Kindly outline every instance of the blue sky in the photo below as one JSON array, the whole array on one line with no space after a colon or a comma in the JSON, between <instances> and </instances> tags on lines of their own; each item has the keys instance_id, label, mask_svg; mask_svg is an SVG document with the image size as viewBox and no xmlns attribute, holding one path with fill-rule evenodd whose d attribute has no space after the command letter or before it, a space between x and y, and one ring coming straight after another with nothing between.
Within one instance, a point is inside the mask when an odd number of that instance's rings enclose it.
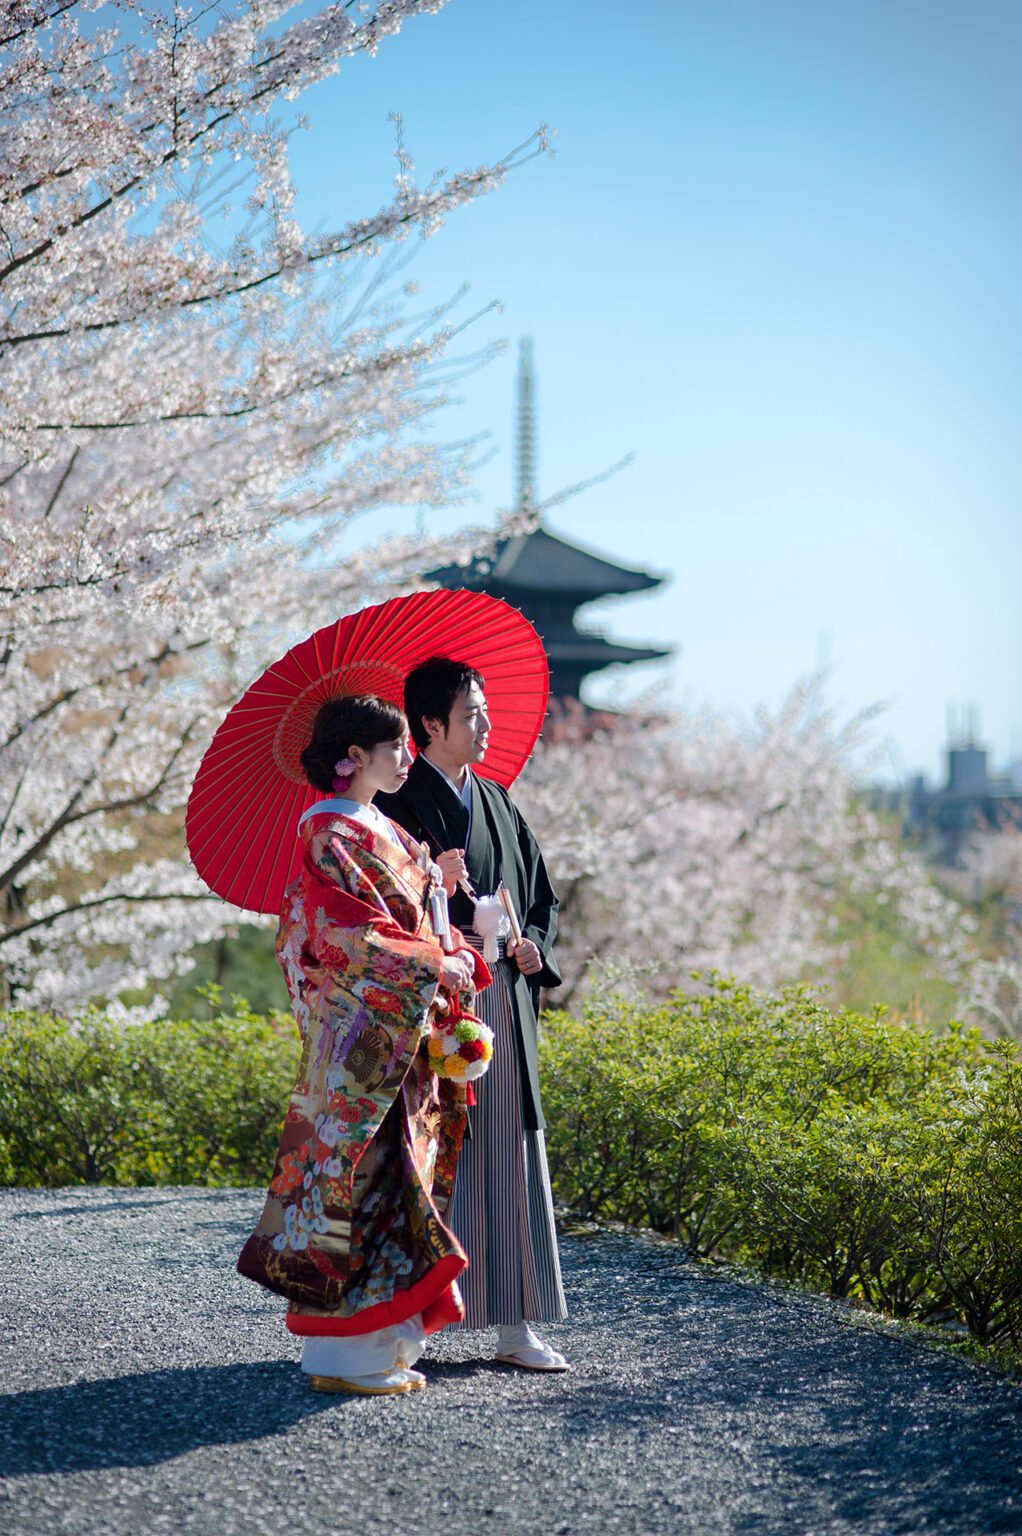
<instances>
[{"instance_id":1,"label":"blue sky","mask_svg":"<svg viewBox=\"0 0 1022 1536\"><path fill-rule=\"evenodd\" d=\"M948 704L972 702L997 765L1022 754L1022 535L1020 531L1022 335L1019 70L1022 5L959 0L732 0L712 5L656 0L634 8L601 0L455 0L301 98L312 129L292 142L304 223L332 226L380 205L393 172L391 111L400 110L420 175L495 159L545 121L556 131L556 157L530 163L499 192L460 212L420 250L409 273L435 301L471 282L465 313L497 297L505 310L480 322L473 344L503 335L509 351L459 386L460 403L437 427L448 438L489 430L496 452L477 474L477 505L436 519L441 528L486 516L510 501L516 339L533 336L538 378L540 496L586 478L633 451L633 465L553 512L554 531L672 578L659 594L590 610L616 637L675 645L675 661L598 684L593 701L663 682L671 699L740 712L778 703L798 677L826 662L829 699L841 715L886 699L887 770L938 772ZM411 526L397 512L374 531Z\"/></svg>"}]
</instances>

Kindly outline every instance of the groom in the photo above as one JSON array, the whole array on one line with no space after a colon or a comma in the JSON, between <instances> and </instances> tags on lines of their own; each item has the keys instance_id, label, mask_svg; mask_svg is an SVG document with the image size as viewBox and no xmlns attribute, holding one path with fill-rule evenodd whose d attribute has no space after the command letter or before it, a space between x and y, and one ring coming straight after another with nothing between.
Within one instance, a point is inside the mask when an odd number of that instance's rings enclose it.
<instances>
[{"instance_id":1,"label":"groom","mask_svg":"<svg viewBox=\"0 0 1022 1536\"><path fill-rule=\"evenodd\" d=\"M493 969L494 984L479 995L476 1009L494 1032L494 1055L487 1075L475 1085L477 1102L461 1155L447 1220L469 1256L470 1266L463 1279L467 1328L498 1327L496 1358L521 1369L563 1371L567 1360L535 1334L530 1324L566 1317L546 1159L538 1076L537 1016L540 988L557 986L561 979L551 954L557 927L557 898L535 839L504 788L471 772L485 758L490 728L482 676L467 664L437 656L416 667L405 681L404 708L418 753L404 785L394 794L375 797L380 809L428 847L448 878L463 877L478 896L493 894L502 879L511 896L524 934L518 946L510 939ZM450 901L450 920L474 942L474 903L459 888Z\"/></svg>"}]
</instances>

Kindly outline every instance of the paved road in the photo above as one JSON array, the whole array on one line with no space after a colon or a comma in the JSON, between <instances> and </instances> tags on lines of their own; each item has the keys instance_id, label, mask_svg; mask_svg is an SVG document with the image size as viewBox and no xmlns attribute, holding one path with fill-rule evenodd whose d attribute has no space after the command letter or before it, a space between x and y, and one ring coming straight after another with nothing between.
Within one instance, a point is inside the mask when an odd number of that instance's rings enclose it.
<instances>
[{"instance_id":1,"label":"paved road","mask_svg":"<svg viewBox=\"0 0 1022 1536\"><path fill-rule=\"evenodd\" d=\"M233 1274L234 1257L262 1202L257 1191L76 1190L0 1192L3 1326L0 1415L0 1531L5 1536L147 1536L151 1533L292 1536L300 1532L438 1532L439 1536L691 1533L695 1536L874 1536L1022 1532L1022 1389L906 1341L852 1327L830 1304L735 1280L687 1262L671 1248L615 1237L569 1238L563 1246L572 1322L549 1332L576 1362L568 1377L513 1374L480 1358L485 1336L452 1332L430 1347L428 1392L386 1400L327 1398L307 1391L282 1323L282 1303Z\"/></svg>"}]
</instances>

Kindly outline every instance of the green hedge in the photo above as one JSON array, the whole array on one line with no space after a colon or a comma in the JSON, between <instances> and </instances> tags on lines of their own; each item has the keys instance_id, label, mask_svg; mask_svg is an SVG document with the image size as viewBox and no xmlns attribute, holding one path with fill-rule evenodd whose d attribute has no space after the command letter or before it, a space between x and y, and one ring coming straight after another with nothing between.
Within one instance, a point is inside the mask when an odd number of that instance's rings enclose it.
<instances>
[{"instance_id":1,"label":"green hedge","mask_svg":"<svg viewBox=\"0 0 1022 1536\"><path fill-rule=\"evenodd\" d=\"M239 998L230 1012L221 1010L215 987L210 989L213 1015L207 1020L162 1021L127 1028L93 1012L76 1024L26 1012L0 1013L0 1183L51 1186L81 1183L251 1185L268 1181L287 1102L300 1056L294 1022L290 1015L255 1016Z\"/></svg>"},{"instance_id":2,"label":"green hedge","mask_svg":"<svg viewBox=\"0 0 1022 1536\"><path fill-rule=\"evenodd\" d=\"M981 1342L1022 1350L1022 1060L1014 1043L988 1043L977 1032L953 1024L942 1034L874 1015L829 1011L803 987L767 998L733 982L710 977L707 992L648 1008L617 997L588 1006L582 1017L546 1015L542 1048L551 1173L559 1199L584 1217L646 1225L679 1238L698 1256L725 1257L909 1319L959 1321Z\"/></svg>"},{"instance_id":3,"label":"green hedge","mask_svg":"<svg viewBox=\"0 0 1022 1536\"><path fill-rule=\"evenodd\" d=\"M616 996L588 1006L582 1016L546 1015L541 1046L550 1170L559 1200L585 1218L649 1226L680 1239L698 1256L727 1258L912 1320L961 1322L982 1343L1022 1353L1022 1060L1014 1043L991 1043L955 1024L940 1034L875 1015L830 1011L803 988L767 998L732 982L710 978L705 992L651 1008ZM211 989L211 1018L123 1027L95 1012L76 1025L25 1012L0 1013L0 1183L25 1185L181 1183L263 1185L269 1174L298 1058L297 1034L289 1015L256 1016L238 998L226 1012Z\"/></svg>"}]
</instances>

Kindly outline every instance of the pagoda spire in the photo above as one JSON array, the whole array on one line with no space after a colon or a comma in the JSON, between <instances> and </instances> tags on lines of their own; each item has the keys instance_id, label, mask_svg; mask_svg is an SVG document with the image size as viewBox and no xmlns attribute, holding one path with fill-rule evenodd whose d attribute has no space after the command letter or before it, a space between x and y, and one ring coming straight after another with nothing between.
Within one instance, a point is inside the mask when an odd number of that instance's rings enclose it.
<instances>
[{"instance_id":1,"label":"pagoda spire","mask_svg":"<svg viewBox=\"0 0 1022 1536\"><path fill-rule=\"evenodd\" d=\"M535 407L532 340L526 337L521 339L519 349L519 368L517 390L516 467L517 491L517 511L531 511L535 504L536 478Z\"/></svg>"},{"instance_id":2,"label":"pagoda spire","mask_svg":"<svg viewBox=\"0 0 1022 1536\"><path fill-rule=\"evenodd\" d=\"M515 511L525 514L519 532L509 534L466 564L457 564L426 572L427 578L447 588L485 591L521 610L540 632L550 664L550 698L579 701L584 678L611 665L660 660L671 653L662 647L636 646L607 640L591 629L577 630L573 619L578 608L611 595L641 592L660 586L664 577L621 565L592 551L568 543L543 526L537 497L535 384L531 338L520 339L515 432Z\"/></svg>"}]
</instances>

